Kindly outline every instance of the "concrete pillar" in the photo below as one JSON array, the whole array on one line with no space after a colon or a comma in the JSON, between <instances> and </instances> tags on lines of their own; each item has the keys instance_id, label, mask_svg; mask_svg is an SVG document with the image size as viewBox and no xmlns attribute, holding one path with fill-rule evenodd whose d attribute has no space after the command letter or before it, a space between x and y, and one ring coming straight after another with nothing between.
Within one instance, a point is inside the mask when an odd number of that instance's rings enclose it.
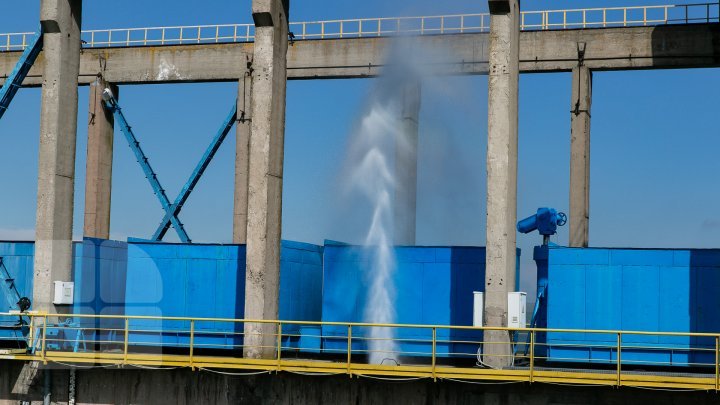
<instances>
[{"instance_id":1,"label":"concrete pillar","mask_svg":"<svg viewBox=\"0 0 720 405\"><path fill-rule=\"evenodd\" d=\"M113 158L114 115L104 109L102 103L102 93L105 88L110 88L117 99L119 95L119 90L117 86L107 83L102 77L98 77L96 81L91 84L89 94L89 115L87 148L86 171L84 229L82 234L86 237L109 239L111 203L112 166Z\"/></svg>"},{"instance_id":2,"label":"concrete pillar","mask_svg":"<svg viewBox=\"0 0 720 405\"><path fill-rule=\"evenodd\" d=\"M255 35L252 78L253 84L251 108L252 112L248 185L248 210L245 312L245 319L277 320L279 316L279 260L281 233L283 168L288 38L287 4L277 0L253 0L252 7L256 30ZM277 326L270 324L245 323L245 356L249 358L272 358L276 356Z\"/></svg>"},{"instance_id":3,"label":"concrete pillar","mask_svg":"<svg viewBox=\"0 0 720 405\"><path fill-rule=\"evenodd\" d=\"M249 152L251 128L251 115L250 110L252 90L252 79L250 67L248 65L248 73L238 81L238 107L236 129L236 149L235 172L234 207L233 226L233 243L238 244L246 244L247 240L248 184L249 160Z\"/></svg>"},{"instance_id":4,"label":"concrete pillar","mask_svg":"<svg viewBox=\"0 0 720 405\"><path fill-rule=\"evenodd\" d=\"M590 171L590 135L592 88L592 72L585 66L579 66L573 69L572 81L571 127L570 189L570 200L569 204L570 210L569 225L570 229L569 246L574 247L587 247L589 242L589 193Z\"/></svg>"},{"instance_id":5,"label":"concrete pillar","mask_svg":"<svg viewBox=\"0 0 720 405\"><path fill-rule=\"evenodd\" d=\"M70 281L72 262L72 236L76 138L78 105L78 93L77 88L80 57L81 0L42 0L40 16L44 32L44 72L42 90L36 228L36 238L34 268L33 310L64 313L70 307L57 307L52 304L53 292L53 281Z\"/></svg>"},{"instance_id":6,"label":"concrete pillar","mask_svg":"<svg viewBox=\"0 0 720 405\"><path fill-rule=\"evenodd\" d=\"M507 0L507 8L502 7L491 15L490 40L490 66L488 82L489 91L487 165L487 207L485 301L485 326L507 326L507 293L515 289L516 253L517 171L519 56L519 0ZM509 344L485 344L484 349L484 361L495 368L511 365L511 348ZM508 332L486 332L485 341L501 343L509 342Z\"/></svg>"},{"instance_id":7,"label":"concrete pillar","mask_svg":"<svg viewBox=\"0 0 720 405\"><path fill-rule=\"evenodd\" d=\"M419 114L421 99L421 86L419 81L413 80L403 86L402 93L402 133L402 137L396 145L396 192L394 208L394 227L395 243L399 245L416 245L416 208L417 186L417 158Z\"/></svg>"}]
</instances>

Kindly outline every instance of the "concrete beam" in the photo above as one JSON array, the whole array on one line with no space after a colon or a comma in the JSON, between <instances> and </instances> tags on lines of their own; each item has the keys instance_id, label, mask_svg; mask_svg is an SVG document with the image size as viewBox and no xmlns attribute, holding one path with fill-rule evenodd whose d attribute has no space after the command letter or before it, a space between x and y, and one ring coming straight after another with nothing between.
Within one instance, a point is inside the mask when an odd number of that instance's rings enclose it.
<instances>
[{"instance_id":1,"label":"concrete beam","mask_svg":"<svg viewBox=\"0 0 720 405\"><path fill-rule=\"evenodd\" d=\"M396 144L395 152L396 190L394 209L394 229L395 245L416 245L416 219L417 175L418 163L417 159L419 116L421 101L421 86L419 80L409 80L402 88L401 112L402 124L402 137Z\"/></svg>"},{"instance_id":2,"label":"concrete beam","mask_svg":"<svg viewBox=\"0 0 720 405\"><path fill-rule=\"evenodd\" d=\"M651 69L698 68L720 66L720 23L707 24L667 25L662 26L548 31L522 32L521 37L521 72L569 72L577 66L578 56L578 44L585 44L586 49L584 63L589 69L611 71L620 70Z\"/></svg>"},{"instance_id":3,"label":"concrete beam","mask_svg":"<svg viewBox=\"0 0 720 405\"><path fill-rule=\"evenodd\" d=\"M41 312L60 313L69 311L69 307L53 306L53 281L72 281L72 237L76 139L78 104L77 81L80 57L81 0L42 0L40 17L44 30L44 47L42 95L41 104L36 233L34 268L33 309Z\"/></svg>"},{"instance_id":4,"label":"concrete beam","mask_svg":"<svg viewBox=\"0 0 720 405\"><path fill-rule=\"evenodd\" d=\"M238 107L236 129L236 145L234 199L233 232L233 243L238 244L247 244L248 194L249 152L250 144L252 116L251 112L252 94L252 71L249 65L246 76L242 78L238 81Z\"/></svg>"},{"instance_id":5,"label":"concrete beam","mask_svg":"<svg viewBox=\"0 0 720 405\"><path fill-rule=\"evenodd\" d=\"M570 170L570 213L569 224L570 230L569 243L570 247L587 247L589 242L589 193L590 171L590 135L592 91L592 73L587 66L582 65L573 69L572 78L571 119L571 147Z\"/></svg>"},{"instance_id":6,"label":"concrete beam","mask_svg":"<svg viewBox=\"0 0 720 405\"><path fill-rule=\"evenodd\" d=\"M86 168L84 229L82 234L86 237L109 239L110 227L112 171L113 155L114 123L113 114L109 112L103 107L102 94L105 88L110 88L116 99L120 97L118 87L106 82L101 76L90 87L89 100L88 134Z\"/></svg>"},{"instance_id":7,"label":"concrete beam","mask_svg":"<svg viewBox=\"0 0 720 405\"><path fill-rule=\"evenodd\" d=\"M661 26L551 31L530 31L521 33L521 72L570 72L577 64L577 43L585 43L587 47L585 65L594 70L654 69L720 67L720 28L717 23ZM113 83L126 84L223 81L237 81L244 73L244 63L253 51L253 43L236 43L93 49L85 49L81 57L80 84L89 85L105 67L105 79ZM288 79L360 78L377 76L385 64L385 51L392 40L388 38L360 38L353 39L311 40L297 41L288 50ZM421 37L419 43L429 48L442 50L443 59L428 60L428 68L445 75L488 74L488 34L453 34ZM19 57L20 52L0 52L0 77L7 77ZM42 53L23 84L27 86L40 86L43 60Z\"/></svg>"},{"instance_id":8,"label":"concrete beam","mask_svg":"<svg viewBox=\"0 0 720 405\"><path fill-rule=\"evenodd\" d=\"M257 9L257 5L263 1L253 0L253 12L275 12L272 26L256 25L253 61L251 108L252 114L249 155L247 241L245 308L245 319L255 319L270 320L279 319L279 281L282 205L282 189L287 71L288 22L278 0L272 0L275 6L270 9ZM259 358L270 359L275 357L277 326L270 324L244 323L244 355L249 358Z\"/></svg>"},{"instance_id":9,"label":"concrete beam","mask_svg":"<svg viewBox=\"0 0 720 405\"><path fill-rule=\"evenodd\" d=\"M487 158L487 209L485 295L485 326L507 327L507 295L515 289L516 253L517 173L518 153L518 107L519 85L519 23L520 7L519 0L512 0L508 14L492 15L490 31L490 69L488 81L488 135ZM507 344L484 344L484 362L493 367L505 367L510 365L512 352L508 334L500 331L486 331L486 342Z\"/></svg>"}]
</instances>

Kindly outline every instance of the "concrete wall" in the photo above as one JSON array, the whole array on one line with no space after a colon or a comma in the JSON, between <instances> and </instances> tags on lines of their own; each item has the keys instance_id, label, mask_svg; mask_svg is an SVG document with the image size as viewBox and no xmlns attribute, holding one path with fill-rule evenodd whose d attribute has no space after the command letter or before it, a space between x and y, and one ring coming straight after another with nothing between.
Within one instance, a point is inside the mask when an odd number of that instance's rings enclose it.
<instances>
[{"instance_id":1,"label":"concrete wall","mask_svg":"<svg viewBox=\"0 0 720 405\"><path fill-rule=\"evenodd\" d=\"M718 394L703 392L670 392L612 388L608 387L573 387L537 384L481 385L425 380L397 383L343 376L304 376L284 373L258 376L228 376L185 369L179 370L77 370L76 404L246 404L311 404L315 405L358 404L443 404L492 405L597 404L621 405L632 404L671 405L692 403L696 405L717 403ZM19 398L10 394L11 387L21 367L21 362L0 362L0 405L17 405ZM53 382L58 386L66 382L58 378ZM40 396L34 395L33 400L38 401Z\"/></svg>"}]
</instances>

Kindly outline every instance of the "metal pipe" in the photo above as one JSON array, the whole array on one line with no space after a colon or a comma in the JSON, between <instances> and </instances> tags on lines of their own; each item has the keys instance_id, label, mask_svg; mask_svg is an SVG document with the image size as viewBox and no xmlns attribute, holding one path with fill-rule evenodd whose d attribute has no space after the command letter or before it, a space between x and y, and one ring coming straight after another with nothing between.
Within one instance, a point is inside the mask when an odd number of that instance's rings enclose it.
<instances>
[{"instance_id":1,"label":"metal pipe","mask_svg":"<svg viewBox=\"0 0 720 405\"><path fill-rule=\"evenodd\" d=\"M51 370L45 369L43 372L44 383L43 386L43 405L51 405Z\"/></svg>"},{"instance_id":2,"label":"metal pipe","mask_svg":"<svg viewBox=\"0 0 720 405\"><path fill-rule=\"evenodd\" d=\"M76 401L76 371L73 367L70 370L69 380L68 395L68 405L75 405Z\"/></svg>"},{"instance_id":3,"label":"metal pipe","mask_svg":"<svg viewBox=\"0 0 720 405\"><path fill-rule=\"evenodd\" d=\"M715 339L715 390L720 392L720 336L716 336Z\"/></svg>"},{"instance_id":4,"label":"metal pipe","mask_svg":"<svg viewBox=\"0 0 720 405\"><path fill-rule=\"evenodd\" d=\"M617 386L619 387L621 384L621 361L622 333L618 331L617 336L617 369Z\"/></svg>"},{"instance_id":5,"label":"metal pipe","mask_svg":"<svg viewBox=\"0 0 720 405\"><path fill-rule=\"evenodd\" d=\"M533 331L531 332L530 333L530 349L529 347L530 355L530 360L529 372L530 374L529 379L530 383L532 383L534 379L534 371L535 349L535 332Z\"/></svg>"},{"instance_id":6,"label":"metal pipe","mask_svg":"<svg viewBox=\"0 0 720 405\"><path fill-rule=\"evenodd\" d=\"M348 346L347 355L347 371L349 375L350 373L351 368L352 350L352 325L348 325L348 331L347 333L348 337L347 348Z\"/></svg>"}]
</instances>

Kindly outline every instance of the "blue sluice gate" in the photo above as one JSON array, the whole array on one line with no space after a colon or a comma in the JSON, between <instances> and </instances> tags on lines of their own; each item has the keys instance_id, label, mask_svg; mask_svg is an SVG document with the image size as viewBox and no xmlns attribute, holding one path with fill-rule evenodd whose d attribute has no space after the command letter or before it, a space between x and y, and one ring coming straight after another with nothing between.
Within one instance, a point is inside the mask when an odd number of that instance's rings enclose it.
<instances>
[{"instance_id":1,"label":"blue sluice gate","mask_svg":"<svg viewBox=\"0 0 720 405\"><path fill-rule=\"evenodd\" d=\"M394 300L394 323L405 324L446 325L458 325L471 326L473 318L473 291L484 291L485 261L485 249L480 247L394 247L395 269L388 281ZM373 265L373 251L364 247L326 244L324 259L322 321L327 322L373 322L372 316L366 312ZM437 329L436 354L441 357L475 358L478 348L477 344L454 343L460 341L482 341L482 332L478 330L459 330ZM303 349L333 353L345 353L348 345L346 327L324 325L320 328L307 328L302 338ZM428 329L401 328L395 331L399 350L403 356L430 356L432 352L432 331ZM353 338L352 349L354 353L366 353L368 349L368 328L355 327L352 332ZM311 335L316 337L321 335L323 339L310 339Z\"/></svg>"},{"instance_id":2,"label":"blue sluice gate","mask_svg":"<svg viewBox=\"0 0 720 405\"><path fill-rule=\"evenodd\" d=\"M720 250L680 249L628 249L572 248L539 246L534 249L538 270L538 285L547 285L546 300L537 326L555 329L620 330L627 331L720 333L720 303L716 291L720 283ZM632 365L669 365L682 366L715 364L715 339L710 337L661 336L627 334L622 337L622 363ZM594 364L609 364L617 361L617 334L577 333L548 333L540 343L547 343L545 356L552 362L578 362Z\"/></svg>"},{"instance_id":3,"label":"blue sluice gate","mask_svg":"<svg viewBox=\"0 0 720 405\"><path fill-rule=\"evenodd\" d=\"M569 248L543 245L535 248L539 289L544 292L536 319L540 328L664 332L720 332L720 301L714 291L720 283L720 250ZM239 319L244 317L245 247L238 245L185 244L126 242L87 239L74 245L74 313L87 314ZM281 253L280 318L288 321L371 322L366 310L372 263L372 251L362 247L330 243L323 246L283 241ZM393 251L396 261L390 282L393 286L395 324L472 325L473 291L484 291L485 249L481 247L396 247ZM623 335L623 364L683 366L714 363L714 337L630 335ZM538 333L536 355L554 363L611 364L616 361L617 335L584 332ZM310 354L335 354L347 351L347 327L300 325L283 325L283 348ZM138 346L186 347L189 343L189 321L131 320L129 343ZM10 278L18 295L32 297L33 242L1 242L0 256L7 271L5 285ZM194 324L196 348L238 349L242 344L241 323L199 321ZM482 333L476 330L454 331L438 329L436 353L440 357L469 358L477 353L478 345L456 341L482 341ZM431 355L430 330L403 328L396 331L398 348L406 357ZM95 334L84 339L117 341L109 329L124 329L123 319L74 318L76 323ZM18 342L25 338L14 317L0 318L0 344ZM368 331L356 326L353 332L353 354L366 353ZM6 288L0 300L0 313L13 309L17 300Z\"/></svg>"},{"instance_id":4,"label":"blue sluice gate","mask_svg":"<svg viewBox=\"0 0 720 405\"><path fill-rule=\"evenodd\" d=\"M74 243L74 275L75 287L73 312L79 314L242 319L244 315L245 276L245 246L237 245L147 243L136 242L129 243L88 238L82 242ZM322 266L322 247L298 242L282 241L280 287L285 294L280 295L280 319L316 321L320 319ZM138 346L170 346L183 347L189 344L189 321L131 319L129 343ZM0 255L21 296L32 297L34 243L30 242L0 243ZM199 348L235 349L242 345L242 324L227 322L195 322L194 345ZM117 329L124 329L124 319L90 318L75 317L74 321L79 327L95 331L93 336L63 337L70 342L79 339L117 341ZM0 344L23 340L23 335L17 325L17 318L0 318ZM15 309L16 297L9 297L1 302L0 313ZM293 327L287 326L284 332L293 333Z\"/></svg>"}]
</instances>

